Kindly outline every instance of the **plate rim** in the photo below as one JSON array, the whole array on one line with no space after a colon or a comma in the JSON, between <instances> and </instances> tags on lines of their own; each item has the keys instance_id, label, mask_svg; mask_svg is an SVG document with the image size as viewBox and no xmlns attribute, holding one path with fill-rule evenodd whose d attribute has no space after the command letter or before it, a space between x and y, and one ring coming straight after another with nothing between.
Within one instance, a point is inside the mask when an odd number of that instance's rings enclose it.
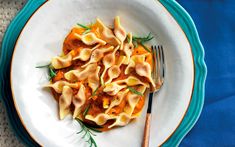
<instances>
[{"instance_id":1,"label":"plate rim","mask_svg":"<svg viewBox=\"0 0 235 147\"><path fill-rule=\"evenodd\" d=\"M192 19L182 6L181 6L175 1L159 0L160 4L165 7L167 12L174 18L182 30L185 34L191 47L193 57L194 67L194 81L197 81L198 78L200 82L194 82L192 94L190 102L185 115L183 116L182 120L173 132L160 146L178 146L184 137L191 129L199 118L204 102L206 73L207 73L206 67L204 59L204 50L199 38L195 25ZM9 63L11 63L12 56L12 52L14 51L17 41L23 29L27 23L36 11L44 4L50 0L39 0L35 2L35 0L29 0L24 7L17 15L11 23L8 28L4 36L2 44L2 51L0 61L0 65L4 65L9 67ZM10 75L10 71L5 72L5 76L4 73L4 68L0 68L1 73L0 76L1 80ZM17 107L15 107L17 113L24 128L27 130L21 117ZM7 61L3 59L3 53L11 59ZM5 100L7 96L7 93L3 93L2 96L5 103L6 104ZM39 144L33 136L27 131L30 136L35 142L35 143ZM28 144L29 142L29 138L25 137L24 141ZM13 28L19 30L18 33L13 33ZM4 85L4 81L3 79L0 87L1 91L2 90L1 86ZM17 27L17 23L21 23L21 27ZM200 101L195 101L195 96L198 100L200 97ZM14 45L8 46L9 43L15 44ZM22 134L16 133L22 138ZM13 105L16 106L14 99L13 101ZM11 87L9 93L14 95L11 91ZM185 119L186 116L191 119ZM9 112L7 116L11 115ZM158 2L158 0L153 1ZM197 106L195 109L195 105ZM201 92L198 94L196 93Z\"/></svg>"},{"instance_id":2,"label":"plate rim","mask_svg":"<svg viewBox=\"0 0 235 147\"><path fill-rule=\"evenodd\" d=\"M207 68L204 60L205 56L204 48L200 40L200 38L196 28L196 26L193 20L189 14L179 3L174 0L171 1L167 0L159 0L161 4L165 7L170 14L174 18L185 34L190 44L193 53L194 65L194 81L198 82L194 82L193 89L192 97L190 102L189 107L184 118L180 124L171 136L167 140L162 146L179 146L180 143L190 130L191 130L198 120L202 111L204 103L205 91L205 84L207 73Z\"/></svg>"},{"instance_id":3,"label":"plate rim","mask_svg":"<svg viewBox=\"0 0 235 147\"><path fill-rule=\"evenodd\" d=\"M5 106L9 121L11 125L12 129L16 134L17 138L18 138L26 145L31 146L40 147L41 145L37 143L25 126L24 127L23 122L16 107L15 106L13 96L11 91L10 78L10 73L12 57L17 41L23 29L29 20L38 9L45 3L50 0L28 0L22 8L16 15L12 20L8 26L3 37L2 42L0 58L0 92L0 96L1 94L0 100L2 100Z\"/></svg>"}]
</instances>

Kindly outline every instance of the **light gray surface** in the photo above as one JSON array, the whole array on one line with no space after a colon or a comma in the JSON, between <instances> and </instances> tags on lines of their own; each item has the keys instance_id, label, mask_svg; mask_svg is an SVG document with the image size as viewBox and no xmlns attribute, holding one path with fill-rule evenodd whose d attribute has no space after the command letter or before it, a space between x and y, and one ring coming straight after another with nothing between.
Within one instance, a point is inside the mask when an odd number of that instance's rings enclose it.
<instances>
[{"instance_id":1,"label":"light gray surface","mask_svg":"<svg viewBox=\"0 0 235 147\"><path fill-rule=\"evenodd\" d=\"M7 27L16 14L22 7L25 4L26 0L0 0L0 48L1 50L2 39L2 38ZM8 121L8 117L6 111L6 109L2 101L0 101L0 147L20 147L25 146L21 142L16 136L11 127Z\"/></svg>"}]
</instances>

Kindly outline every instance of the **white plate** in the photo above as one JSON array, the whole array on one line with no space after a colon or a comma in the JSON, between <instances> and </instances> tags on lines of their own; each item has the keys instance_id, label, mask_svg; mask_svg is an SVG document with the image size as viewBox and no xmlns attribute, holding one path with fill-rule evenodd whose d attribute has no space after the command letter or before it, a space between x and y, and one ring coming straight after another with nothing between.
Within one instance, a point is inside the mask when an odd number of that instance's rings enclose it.
<instances>
[{"instance_id":1,"label":"white plate","mask_svg":"<svg viewBox=\"0 0 235 147\"><path fill-rule=\"evenodd\" d=\"M177 23L162 5L158 1L150 0L140 1L142 0L91 0L87 1L81 0L49 0L40 8L36 12L26 25L21 34L15 47L14 54L12 61L11 78L12 92L16 108L26 128L33 138L40 144L44 146L77 146L81 147L87 145L84 140L80 139L81 135L76 134L80 129L80 125L69 117L62 121L58 120L58 107L56 102L49 91L42 88L43 85L47 83L44 70L35 68L39 63L48 62L54 56L60 54L62 48L63 40L70 30L77 22L85 24L95 20L96 16L100 18L107 24L112 24L112 20L116 15L120 16L123 26L136 35L146 35L151 31L156 38L150 44L160 44L164 46L167 69L166 70L166 77L164 86L160 92L154 96L150 144L150 147L154 147L162 144L175 130L182 120L190 102L193 85L194 73L192 55L189 43L184 33ZM95 138L98 146L103 147L136 147L141 146L144 127L146 108L139 119L127 126L99 134Z\"/></svg>"}]
</instances>

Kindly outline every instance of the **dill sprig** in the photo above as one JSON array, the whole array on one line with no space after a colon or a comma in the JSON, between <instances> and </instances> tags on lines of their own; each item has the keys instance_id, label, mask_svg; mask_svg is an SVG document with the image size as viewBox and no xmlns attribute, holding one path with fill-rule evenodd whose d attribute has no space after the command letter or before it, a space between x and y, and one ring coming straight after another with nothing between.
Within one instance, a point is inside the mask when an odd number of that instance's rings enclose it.
<instances>
[{"instance_id":1,"label":"dill sprig","mask_svg":"<svg viewBox=\"0 0 235 147\"><path fill-rule=\"evenodd\" d=\"M143 42L144 43L153 39L155 37L151 36L151 32L145 37L141 37L133 36L132 40L133 39L135 41L139 42Z\"/></svg>"},{"instance_id":2,"label":"dill sprig","mask_svg":"<svg viewBox=\"0 0 235 147\"><path fill-rule=\"evenodd\" d=\"M36 68L47 68L52 64L46 64L48 65L44 65L36 66Z\"/></svg>"},{"instance_id":3,"label":"dill sprig","mask_svg":"<svg viewBox=\"0 0 235 147\"><path fill-rule=\"evenodd\" d=\"M128 43L130 43L130 39L128 35L126 38Z\"/></svg>"},{"instance_id":4,"label":"dill sprig","mask_svg":"<svg viewBox=\"0 0 235 147\"><path fill-rule=\"evenodd\" d=\"M80 119L76 119L79 124L80 124L81 128L82 129L78 132L76 133L78 134L83 133L82 139L83 139L87 138L86 142L91 146L89 147L97 147L97 145L93 137L91 136L97 136L93 133L95 132L100 133L103 131L97 130L97 129L90 126L85 123L81 120Z\"/></svg>"},{"instance_id":5,"label":"dill sprig","mask_svg":"<svg viewBox=\"0 0 235 147\"><path fill-rule=\"evenodd\" d=\"M143 45L143 47L146 51L151 52L148 48L149 47L146 47L141 41L140 43L142 47Z\"/></svg>"},{"instance_id":6,"label":"dill sprig","mask_svg":"<svg viewBox=\"0 0 235 147\"><path fill-rule=\"evenodd\" d=\"M134 93L138 95L143 96L143 94L135 89L129 86L127 88L133 93Z\"/></svg>"},{"instance_id":7,"label":"dill sprig","mask_svg":"<svg viewBox=\"0 0 235 147\"><path fill-rule=\"evenodd\" d=\"M85 29L85 31L81 34L86 34L91 31L91 28L82 24L78 23L77 24L77 25Z\"/></svg>"},{"instance_id":8,"label":"dill sprig","mask_svg":"<svg viewBox=\"0 0 235 147\"><path fill-rule=\"evenodd\" d=\"M49 81L56 76L56 72L55 69L51 66L51 62L50 64L38 66L35 67L38 68L47 68L48 69L48 73L49 79L48 78Z\"/></svg>"},{"instance_id":9,"label":"dill sprig","mask_svg":"<svg viewBox=\"0 0 235 147\"><path fill-rule=\"evenodd\" d=\"M138 48L138 44L139 44L144 47L145 50L149 52L152 52L143 44L153 39L154 38L151 34L151 32L145 37L141 37L133 36L132 41L133 39L133 43L136 49L137 46Z\"/></svg>"},{"instance_id":10,"label":"dill sprig","mask_svg":"<svg viewBox=\"0 0 235 147\"><path fill-rule=\"evenodd\" d=\"M77 23L77 25L85 29L91 29L89 27L79 23Z\"/></svg>"},{"instance_id":11,"label":"dill sprig","mask_svg":"<svg viewBox=\"0 0 235 147\"><path fill-rule=\"evenodd\" d=\"M98 90L98 86L92 94L92 97L95 96Z\"/></svg>"},{"instance_id":12,"label":"dill sprig","mask_svg":"<svg viewBox=\"0 0 235 147\"><path fill-rule=\"evenodd\" d=\"M87 114L91 106L90 103L86 108L84 112L83 113L84 118Z\"/></svg>"},{"instance_id":13,"label":"dill sprig","mask_svg":"<svg viewBox=\"0 0 235 147\"><path fill-rule=\"evenodd\" d=\"M90 29L88 29L86 30L81 34L86 34L90 32Z\"/></svg>"},{"instance_id":14,"label":"dill sprig","mask_svg":"<svg viewBox=\"0 0 235 147\"><path fill-rule=\"evenodd\" d=\"M56 76L56 73L54 69L50 67L49 68L49 80L50 80Z\"/></svg>"}]
</instances>

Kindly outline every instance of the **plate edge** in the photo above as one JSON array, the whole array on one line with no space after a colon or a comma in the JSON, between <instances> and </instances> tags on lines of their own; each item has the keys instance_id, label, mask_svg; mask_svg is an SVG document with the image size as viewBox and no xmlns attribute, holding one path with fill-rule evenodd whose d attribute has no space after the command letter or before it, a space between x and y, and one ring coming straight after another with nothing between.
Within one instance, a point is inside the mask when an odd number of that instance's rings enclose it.
<instances>
[{"instance_id":1,"label":"plate edge","mask_svg":"<svg viewBox=\"0 0 235 147\"><path fill-rule=\"evenodd\" d=\"M2 40L1 52L0 57L0 80L1 78L0 85L0 91L1 99L3 102L7 111L8 119L10 122L12 130L16 133L17 138L19 138L25 145L30 146L39 146L39 144L32 138L30 134L25 127L23 123L19 117L18 113L15 107L11 107L14 106L14 102L12 99L12 95L10 83L10 75L11 61L14 50L14 47L22 30L32 15L36 12L38 8L44 4L47 0L28 0L23 7L16 15L12 20L8 26Z\"/></svg>"},{"instance_id":2,"label":"plate edge","mask_svg":"<svg viewBox=\"0 0 235 147\"><path fill-rule=\"evenodd\" d=\"M185 136L193 127L199 118L200 115L203 107L204 102L205 90L205 83L207 72L206 63L205 65L204 56L204 49L201 42L195 25L192 19L185 9L178 3L174 0L159 0L160 2L168 11L173 17L182 29L187 37L190 43L190 45L192 49L195 68L194 66L195 77L194 81L200 81L198 82L194 82L194 87L192 97L192 101L191 99L190 105L184 118L180 125L178 127L169 139L168 139L160 146L179 146L180 143Z\"/></svg>"}]
</instances>

